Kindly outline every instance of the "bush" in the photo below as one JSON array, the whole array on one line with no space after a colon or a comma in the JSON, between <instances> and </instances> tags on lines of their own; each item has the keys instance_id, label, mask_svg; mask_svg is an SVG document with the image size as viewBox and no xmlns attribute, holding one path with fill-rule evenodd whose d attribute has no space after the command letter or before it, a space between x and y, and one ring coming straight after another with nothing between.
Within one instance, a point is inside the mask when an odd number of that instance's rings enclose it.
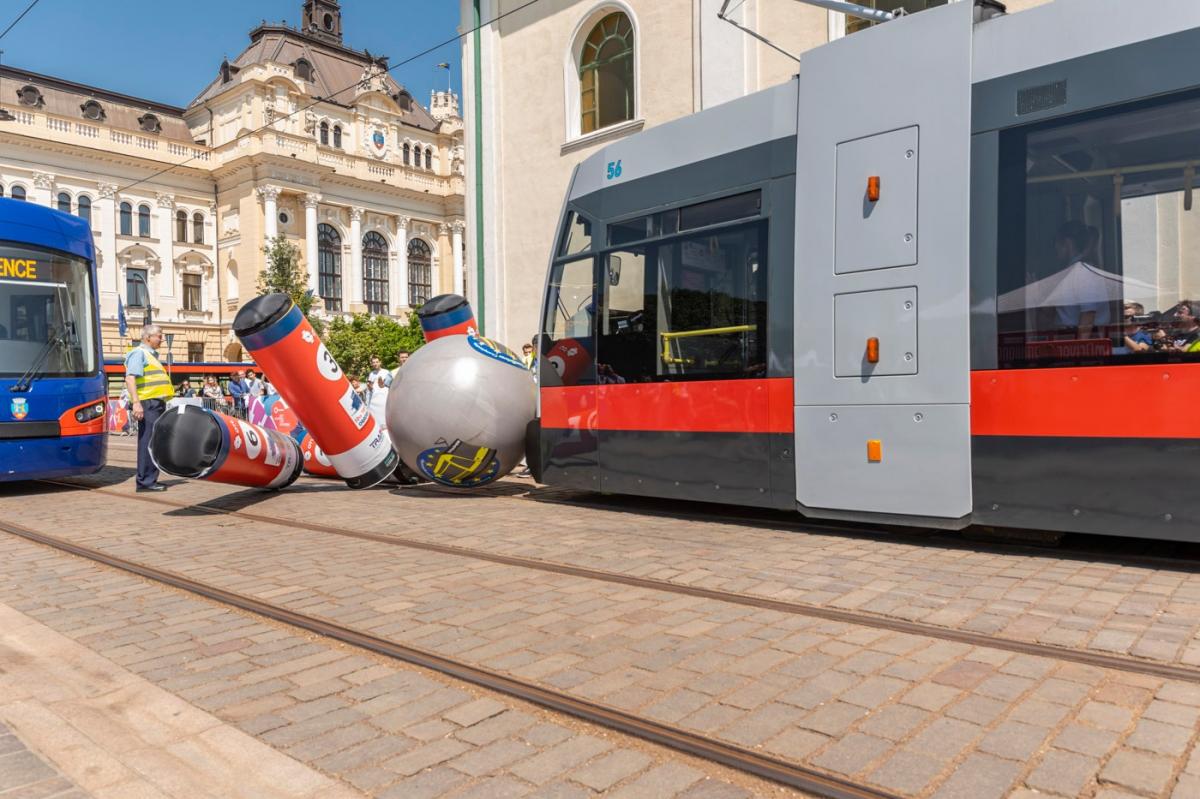
<instances>
[{"instance_id":1,"label":"bush","mask_svg":"<svg viewBox=\"0 0 1200 799\"><path fill-rule=\"evenodd\" d=\"M396 354L400 350L414 352L425 342L415 309L403 324L387 316L364 314L354 314L349 319L338 317L330 322L323 336L326 347L348 376L364 377L370 370L370 358L377 354L389 370L397 366Z\"/></svg>"}]
</instances>

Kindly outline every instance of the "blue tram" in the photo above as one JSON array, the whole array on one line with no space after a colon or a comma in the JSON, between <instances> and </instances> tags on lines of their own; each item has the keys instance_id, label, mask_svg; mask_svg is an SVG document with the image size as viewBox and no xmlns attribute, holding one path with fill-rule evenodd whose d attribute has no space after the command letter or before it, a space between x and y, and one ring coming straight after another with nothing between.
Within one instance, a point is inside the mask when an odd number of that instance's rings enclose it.
<instances>
[{"instance_id":1,"label":"blue tram","mask_svg":"<svg viewBox=\"0 0 1200 799\"><path fill-rule=\"evenodd\" d=\"M90 225L76 217L24 201L0 199L0 482L92 473L100 469L106 459L106 379L103 369L94 250Z\"/></svg>"}]
</instances>

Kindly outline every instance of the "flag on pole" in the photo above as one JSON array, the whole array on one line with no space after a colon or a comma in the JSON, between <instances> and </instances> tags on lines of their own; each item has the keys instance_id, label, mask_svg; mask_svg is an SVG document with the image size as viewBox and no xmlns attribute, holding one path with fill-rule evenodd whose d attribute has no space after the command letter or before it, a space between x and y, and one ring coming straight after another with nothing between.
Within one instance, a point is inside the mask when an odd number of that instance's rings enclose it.
<instances>
[{"instance_id":1,"label":"flag on pole","mask_svg":"<svg viewBox=\"0 0 1200 799\"><path fill-rule=\"evenodd\" d=\"M128 329L127 320L122 300L120 296L118 296L118 311L117 315L119 334L122 339L126 337Z\"/></svg>"}]
</instances>

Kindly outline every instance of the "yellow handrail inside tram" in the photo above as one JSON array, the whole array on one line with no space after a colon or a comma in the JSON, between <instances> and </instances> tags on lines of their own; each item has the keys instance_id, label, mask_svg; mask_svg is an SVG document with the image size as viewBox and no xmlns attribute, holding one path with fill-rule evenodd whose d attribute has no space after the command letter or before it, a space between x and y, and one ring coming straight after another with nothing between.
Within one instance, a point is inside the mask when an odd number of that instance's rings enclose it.
<instances>
[{"instance_id":1,"label":"yellow handrail inside tram","mask_svg":"<svg viewBox=\"0 0 1200 799\"><path fill-rule=\"evenodd\" d=\"M739 333L751 332L756 329L754 325L739 325L723 327L671 332L663 332L659 334L663 342L661 357L664 364L673 365L690 365L694 363L694 359L672 356L670 349L671 341L677 339Z\"/></svg>"}]
</instances>

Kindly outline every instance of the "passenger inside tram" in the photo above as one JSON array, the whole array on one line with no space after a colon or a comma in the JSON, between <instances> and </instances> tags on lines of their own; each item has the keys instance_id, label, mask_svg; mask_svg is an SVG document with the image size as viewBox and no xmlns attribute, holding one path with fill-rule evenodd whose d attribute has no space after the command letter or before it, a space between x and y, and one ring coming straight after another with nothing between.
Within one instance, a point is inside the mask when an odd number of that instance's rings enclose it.
<instances>
[{"instance_id":1,"label":"passenger inside tram","mask_svg":"<svg viewBox=\"0 0 1200 799\"><path fill-rule=\"evenodd\" d=\"M1193 209L1195 170L1200 161L1200 98L1171 102L1149 101L1007 132L1001 138L996 303L1000 368L1088 365L1191 360L1200 354L1200 309L1189 297L1200 296L1200 209Z\"/></svg>"}]
</instances>

